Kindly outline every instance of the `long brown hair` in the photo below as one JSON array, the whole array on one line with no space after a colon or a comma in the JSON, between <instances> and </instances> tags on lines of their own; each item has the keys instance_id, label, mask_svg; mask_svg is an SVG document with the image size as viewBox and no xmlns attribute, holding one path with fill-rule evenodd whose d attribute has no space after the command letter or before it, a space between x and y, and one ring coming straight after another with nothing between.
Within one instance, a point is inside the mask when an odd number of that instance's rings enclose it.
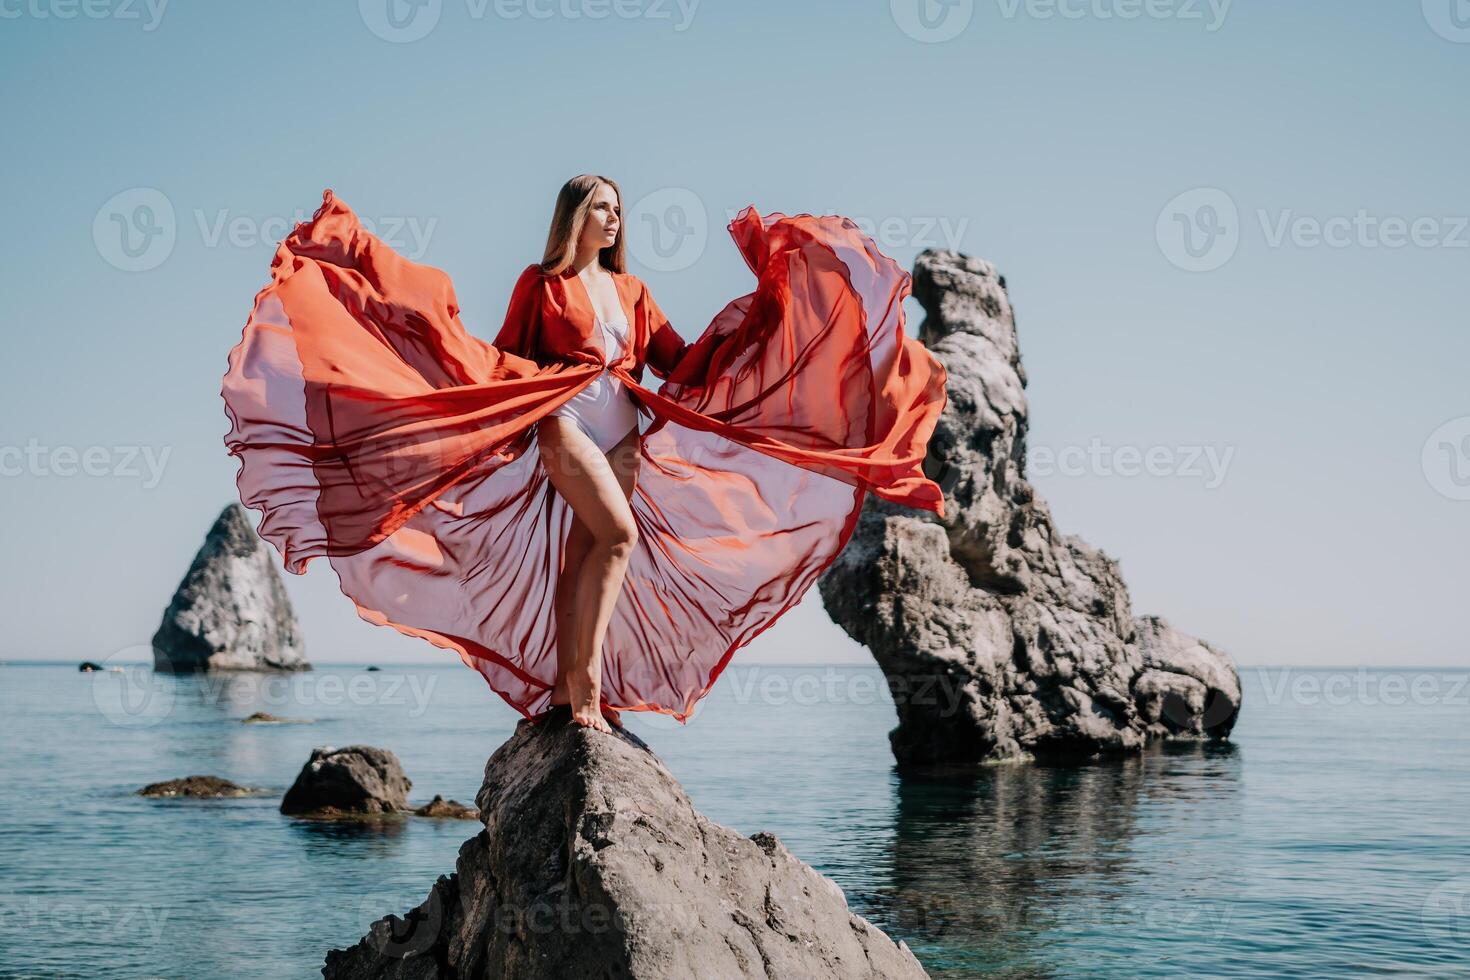
<instances>
[{"instance_id":1,"label":"long brown hair","mask_svg":"<svg viewBox=\"0 0 1470 980\"><path fill-rule=\"evenodd\" d=\"M611 188L617 200L621 218L621 192L616 183L609 178L594 174L582 174L568 180L561 188L557 198L541 266L546 275L558 275L571 264L591 207L593 196L598 187L604 184ZM598 260L600 265L613 272L625 272L623 223L620 219L618 232L613 244L600 250Z\"/></svg>"}]
</instances>

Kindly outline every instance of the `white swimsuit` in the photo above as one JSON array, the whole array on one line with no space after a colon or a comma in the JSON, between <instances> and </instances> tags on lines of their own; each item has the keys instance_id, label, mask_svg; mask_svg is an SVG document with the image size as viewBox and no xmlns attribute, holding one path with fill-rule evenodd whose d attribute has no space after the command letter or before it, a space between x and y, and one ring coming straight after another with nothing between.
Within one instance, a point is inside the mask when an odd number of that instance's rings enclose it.
<instances>
[{"instance_id":1,"label":"white swimsuit","mask_svg":"<svg viewBox=\"0 0 1470 980\"><path fill-rule=\"evenodd\" d=\"M593 381L550 414L570 418L605 454L633 428L637 427L639 418L636 405L622 380L604 369ZM595 322L600 328L600 342L607 362L611 363L621 357L626 347L629 328L626 320L607 322L596 316Z\"/></svg>"}]
</instances>

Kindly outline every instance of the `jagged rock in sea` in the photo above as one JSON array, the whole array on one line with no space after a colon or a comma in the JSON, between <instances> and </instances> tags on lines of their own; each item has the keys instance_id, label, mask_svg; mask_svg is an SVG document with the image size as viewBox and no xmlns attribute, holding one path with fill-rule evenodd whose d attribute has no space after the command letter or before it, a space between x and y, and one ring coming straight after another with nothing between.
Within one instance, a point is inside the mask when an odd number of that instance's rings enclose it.
<instances>
[{"instance_id":1,"label":"jagged rock in sea","mask_svg":"<svg viewBox=\"0 0 1470 980\"><path fill-rule=\"evenodd\" d=\"M1153 618L1135 619L1117 561L1077 537L1058 532L1046 504L1027 481L1025 467L1028 412L1018 339L1004 280L990 263L948 250L929 249L915 261L913 294L927 312L918 336L947 368L947 405L929 444L926 472L946 489L946 519L869 498L850 543L818 582L830 617L872 651L893 692L899 723L889 737L900 766L1015 760L1051 756L1076 759L1140 748L1152 737L1221 739L1229 735L1241 705L1238 675L1228 655Z\"/></svg>"},{"instance_id":2,"label":"jagged rock in sea","mask_svg":"<svg viewBox=\"0 0 1470 980\"><path fill-rule=\"evenodd\" d=\"M280 812L290 815L331 817L387 814L412 810L406 797L412 785L395 754L388 750L366 745L354 745L338 748L329 746L317 747L282 800Z\"/></svg>"},{"instance_id":3,"label":"jagged rock in sea","mask_svg":"<svg viewBox=\"0 0 1470 980\"><path fill-rule=\"evenodd\" d=\"M152 640L155 670L180 673L207 670L309 670L301 631L271 552L253 530L244 507L237 502L227 505L212 526L171 601Z\"/></svg>"},{"instance_id":4,"label":"jagged rock in sea","mask_svg":"<svg viewBox=\"0 0 1470 980\"><path fill-rule=\"evenodd\" d=\"M839 887L796 858L770 833L745 837L702 816L648 745L625 731L612 736L577 726L562 708L535 725L525 720L488 761L477 801L486 829L460 847L455 873L439 877L425 901L403 917L390 915L373 923L367 936L350 949L329 951L323 971L325 978L517 978L521 980L616 977L637 980L692 977L917 978L928 976L910 951L849 910Z\"/></svg>"}]
</instances>

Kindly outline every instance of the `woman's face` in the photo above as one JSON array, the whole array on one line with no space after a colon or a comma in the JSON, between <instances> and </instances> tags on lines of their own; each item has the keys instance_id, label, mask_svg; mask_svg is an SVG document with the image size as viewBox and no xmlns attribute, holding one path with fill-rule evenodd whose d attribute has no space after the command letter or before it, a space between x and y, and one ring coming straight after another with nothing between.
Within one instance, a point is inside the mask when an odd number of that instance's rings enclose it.
<instances>
[{"instance_id":1,"label":"woman's face","mask_svg":"<svg viewBox=\"0 0 1470 980\"><path fill-rule=\"evenodd\" d=\"M607 184L602 184L594 191L591 208L581 234L581 248L588 250L599 250L615 244L622 220L616 193Z\"/></svg>"}]
</instances>

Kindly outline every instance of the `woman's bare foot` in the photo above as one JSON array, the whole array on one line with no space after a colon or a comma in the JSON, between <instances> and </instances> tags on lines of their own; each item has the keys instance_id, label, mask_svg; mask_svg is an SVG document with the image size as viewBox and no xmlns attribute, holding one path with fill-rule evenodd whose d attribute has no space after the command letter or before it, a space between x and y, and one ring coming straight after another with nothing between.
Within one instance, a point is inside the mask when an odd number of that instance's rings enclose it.
<instances>
[{"instance_id":1,"label":"woman's bare foot","mask_svg":"<svg viewBox=\"0 0 1470 980\"><path fill-rule=\"evenodd\" d=\"M594 678L593 673L587 665L576 664L566 677L573 720L584 726L611 734L612 728L603 716L600 703L599 678Z\"/></svg>"},{"instance_id":2,"label":"woman's bare foot","mask_svg":"<svg viewBox=\"0 0 1470 980\"><path fill-rule=\"evenodd\" d=\"M609 734L613 734L613 729L604 718L601 712L595 707L584 704L572 706L572 716L574 721L583 726Z\"/></svg>"}]
</instances>

